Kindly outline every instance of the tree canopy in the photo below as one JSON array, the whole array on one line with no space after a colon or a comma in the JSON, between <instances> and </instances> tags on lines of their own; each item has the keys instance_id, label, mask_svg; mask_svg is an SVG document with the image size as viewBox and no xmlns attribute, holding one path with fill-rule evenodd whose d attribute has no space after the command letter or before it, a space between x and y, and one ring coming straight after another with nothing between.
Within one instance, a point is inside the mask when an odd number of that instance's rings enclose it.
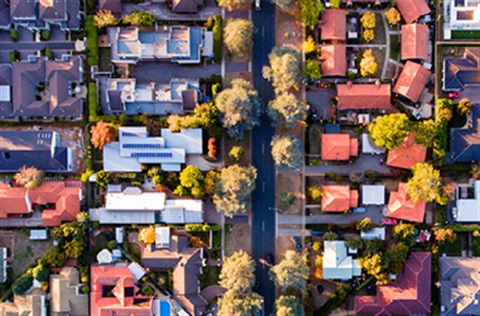
<instances>
[{"instance_id":1,"label":"tree canopy","mask_svg":"<svg viewBox=\"0 0 480 316\"><path fill-rule=\"evenodd\" d=\"M418 202L422 200L426 202L431 202L435 201L444 206L448 200L444 194L442 188L442 179L439 171L435 170L433 166L427 163L417 163L412 168L413 177L407 182L408 195L413 202Z\"/></svg>"},{"instance_id":2,"label":"tree canopy","mask_svg":"<svg viewBox=\"0 0 480 316\"><path fill-rule=\"evenodd\" d=\"M152 244L155 243L156 239L156 235L154 226L149 226L145 227L142 227L139 232L138 236L138 240L141 242L148 244Z\"/></svg>"},{"instance_id":3,"label":"tree canopy","mask_svg":"<svg viewBox=\"0 0 480 316\"><path fill-rule=\"evenodd\" d=\"M400 240L408 240L412 238L414 234L414 229L415 229L414 225L405 223L403 223L394 226L394 237Z\"/></svg>"},{"instance_id":4,"label":"tree canopy","mask_svg":"<svg viewBox=\"0 0 480 316\"><path fill-rule=\"evenodd\" d=\"M430 119L431 120L427 120L420 122L419 122L414 125L415 139L415 143L427 147L429 147L438 131L438 127L437 123Z\"/></svg>"},{"instance_id":5,"label":"tree canopy","mask_svg":"<svg viewBox=\"0 0 480 316\"><path fill-rule=\"evenodd\" d=\"M244 56L249 54L251 48L253 36L254 26L252 20L240 19L229 19L226 24L224 28L224 42L227 48L232 55Z\"/></svg>"},{"instance_id":6,"label":"tree canopy","mask_svg":"<svg viewBox=\"0 0 480 316\"><path fill-rule=\"evenodd\" d=\"M288 135L278 136L277 135L272 138L271 145L272 147L271 152L273 159L277 167L285 167L290 168L295 170L299 170L302 165L303 159L303 144L299 139L292 135Z\"/></svg>"},{"instance_id":7,"label":"tree canopy","mask_svg":"<svg viewBox=\"0 0 480 316\"><path fill-rule=\"evenodd\" d=\"M305 311L303 306L298 298L292 295L282 295L275 301L275 316L293 316L291 315L300 316L305 316Z\"/></svg>"},{"instance_id":8,"label":"tree canopy","mask_svg":"<svg viewBox=\"0 0 480 316\"><path fill-rule=\"evenodd\" d=\"M248 8L252 5L253 1L254 0L218 0L217 2L220 7L224 7L226 10L230 11L238 9L243 9Z\"/></svg>"},{"instance_id":9,"label":"tree canopy","mask_svg":"<svg viewBox=\"0 0 480 316\"><path fill-rule=\"evenodd\" d=\"M387 20L390 25L396 25L399 21L400 23L401 18L400 14L396 8L392 7L391 8L387 10L384 14Z\"/></svg>"},{"instance_id":10,"label":"tree canopy","mask_svg":"<svg viewBox=\"0 0 480 316\"><path fill-rule=\"evenodd\" d=\"M303 42L303 50L306 55L307 55L316 51L316 44L312 36L308 36L307 40Z\"/></svg>"},{"instance_id":11,"label":"tree canopy","mask_svg":"<svg viewBox=\"0 0 480 316\"><path fill-rule=\"evenodd\" d=\"M377 146L383 147L389 151L401 145L412 129L412 123L409 119L407 115L402 113L395 114L385 115L378 117L375 121L371 122L368 128L371 137L374 141Z\"/></svg>"},{"instance_id":12,"label":"tree canopy","mask_svg":"<svg viewBox=\"0 0 480 316\"><path fill-rule=\"evenodd\" d=\"M94 17L94 21L97 28L102 28L110 26L118 25L118 21L115 17L111 11L107 10L99 10Z\"/></svg>"},{"instance_id":13,"label":"tree canopy","mask_svg":"<svg viewBox=\"0 0 480 316\"><path fill-rule=\"evenodd\" d=\"M472 105L471 101L467 98L462 98L464 99L460 100L457 106L457 110L461 116L462 115L469 114L471 111Z\"/></svg>"},{"instance_id":14,"label":"tree canopy","mask_svg":"<svg viewBox=\"0 0 480 316\"><path fill-rule=\"evenodd\" d=\"M296 98L294 94L290 93L281 93L283 94L277 95L275 99L269 102L267 109L267 113L271 119L275 122L283 122L288 127L294 127L299 120L304 121L307 114L307 109L305 104Z\"/></svg>"},{"instance_id":15,"label":"tree canopy","mask_svg":"<svg viewBox=\"0 0 480 316\"><path fill-rule=\"evenodd\" d=\"M218 311L218 315L225 315L248 316L262 316L263 298L259 294L252 292L245 293L241 294L237 294L232 291L228 291L218 299L218 303L219 307Z\"/></svg>"},{"instance_id":16,"label":"tree canopy","mask_svg":"<svg viewBox=\"0 0 480 316\"><path fill-rule=\"evenodd\" d=\"M304 26L310 27L316 25L318 22L320 14L325 10L324 6L321 1L315 0L299 0L298 3L299 9L299 13L298 18L306 25Z\"/></svg>"},{"instance_id":17,"label":"tree canopy","mask_svg":"<svg viewBox=\"0 0 480 316\"><path fill-rule=\"evenodd\" d=\"M186 195L190 195L198 199L203 197L205 193L204 186L204 175L202 171L198 167L190 165L181 171L179 178L180 180L180 184L173 193L181 196Z\"/></svg>"},{"instance_id":18,"label":"tree canopy","mask_svg":"<svg viewBox=\"0 0 480 316\"><path fill-rule=\"evenodd\" d=\"M95 148L99 149L103 149L104 145L114 140L114 131L111 125L110 124L103 121L99 121L96 125L92 126L91 126L90 130L91 136L91 142L94 147Z\"/></svg>"},{"instance_id":19,"label":"tree canopy","mask_svg":"<svg viewBox=\"0 0 480 316\"><path fill-rule=\"evenodd\" d=\"M322 76L320 64L315 60L311 59L307 59L304 66L303 70L306 76L307 76L313 79L320 79Z\"/></svg>"},{"instance_id":20,"label":"tree canopy","mask_svg":"<svg viewBox=\"0 0 480 316\"><path fill-rule=\"evenodd\" d=\"M30 167L22 166L19 171L19 172L14 175L15 182L19 185L23 185L25 188L30 189L34 189L38 187L42 184L44 174L43 171L39 170L36 168L32 166Z\"/></svg>"},{"instance_id":21,"label":"tree canopy","mask_svg":"<svg viewBox=\"0 0 480 316\"><path fill-rule=\"evenodd\" d=\"M356 228L358 230L362 232L368 232L372 227L372 223L370 218L368 217L366 217L362 219L362 220L357 223Z\"/></svg>"},{"instance_id":22,"label":"tree canopy","mask_svg":"<svg viewBox=\"0 0 480 316\"><path fill-rule=\"evenodd\" d=\"M219 284L226 289L234 292L238 294L240 293L251 292L255 279L255 263L249 254L242 250L235 252L229 257L224 258L219 280Z\"/></svg>"},{"instance_id":23,"label":"tree canopy","mask_svg":"<svg viewBox=\"0 0 480 316\"><path fill-rule=\"evenodd\" d=\"M365 29L374 29L376 25L376 20L375 13L373 12L368 11L364 13L360 19L360 21Z\"/></svg>"},{"instance_id":24,"label":"tree canopy","mask_svg":"<svg viewBox=\"0 0 480 316\"><path fill-rule=\"evenodd\" d=\"M272 80L272 84L277 94L280 94L286 92L293 88L298 90L302 86L304 78L301 69L301 60L299 52L292 46L284 46L280 47L274 47L272 51L269 55L269 66L264 66L263 71L263 77L266 79ZM320 3L316 0L313 0L318 3Z\"/></svg>"},{"instance_id":25,"label":"tree canopy","mask_svg":"<svg viewBox=\"0 0 480 316\"><path fill-rule=\"evenodd\" d=\"M290 289L296 289L302 292L306 290L306 281L308 277L309 273L309 268L305 265L303 260L300 254L296 252L288 249L285 253L285 258L276 265L271 268L270 273L270 277L275 284L277 286L281 287L283 291L287 291Z\"/></svg>"},{"instance_id":26,"label":"tree canopy","mask_svg":"<svg viewBox=\"0 0 480 316\"><path fill-rule=\"evenodd\" d=\"M143 12L135 11L127 15L123 16L122 20L124 24L141 27L150 26L154 25L156 19L154 15L151 12L147 11Z\"/></svg>"},{"instance_id":27,"label":"tree canopy","mask_svg":"<svg viewBox=\"0 0 480 316\"><path fill-rule=\"evenodd\" d=\"M378 66L376 62L375 58L372 52L372 49L366 49L362 56L362 58L360 62L360 70L361 76L365 77L370 75L374 75L377 72Z\"/></svg>"}]
</instances>

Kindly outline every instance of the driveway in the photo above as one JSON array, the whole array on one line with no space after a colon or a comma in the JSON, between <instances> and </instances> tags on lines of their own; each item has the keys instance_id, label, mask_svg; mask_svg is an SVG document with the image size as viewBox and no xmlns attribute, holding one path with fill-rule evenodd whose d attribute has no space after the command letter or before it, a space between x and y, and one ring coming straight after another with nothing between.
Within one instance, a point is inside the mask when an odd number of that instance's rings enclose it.
<instances>
[{"instance_id":1,"label":"driveway","mask_svg":"<svg viewBox=\"0 0 480 316\"><path fill-rule=\"evenodd\" d=\"M466 98L468 98L472 104L479 104L480 102L480 89L477 87L466 87L461 93L461 99Z\"/></svg>"},{"instance_id":2,"label":"driveway","mask_svg":"<svg viewBox=\"0 0 480 316\"><path fill-rule=\"evenodd\" d=\"M333 89L316 88L312 88L306 92L306 97L309 102L311 107L317 110L317 114L319 118L332 119L332 112L331 99L336 96L336 91Z\"/></svg>"},{"instance_id":3,"label":"driveway","mask_svg":"<svg viewBox=\"0 0 480 316\"><path fill-rule=\"evenodd\" d=\"M347 225L355 221L365 219L363 218L368 217L372 220L372 224L381 224L381 221L384 216L382 212L384 206L376 206L370 205L368 206L362 206L366 208L366 213L352 213L347 215L342 213L338 214L326 213L323 214L306 216L305 219L306 224L326 224ZM291 215L279 214L277 220L278 220L277 224L289 224L289 225L302 223L302 215Z\"/></svg>"},{"instance_id":4,"label":"driveway","mask_svg":"<svg viewBox=\"0 0 480 316\"><path fill-rule=\"evenodd\" d=\"M381 165L382 156L373 155L361 155L353 164L339 165L333 165L311 166L305 166L305 175L326 174L330 172L333 172L344 175L347 175L353 172L363 172L371 170L386 175L391 174L392 170L384 165ZM281 170L282 173L296 173L286 168Z\"/></svg>"},{"instance_id":5,"label":"driveway","mask_svg":"<svg viewBox=\"0 0 480 316\"><path fill-rule=\"evenodd\" d=\"M219 7L215 5L215 0L206 0L204 6L200 9L198 13L194 14L180 14L174 13L168 8L166 3L151 3L149 2L137 4L133 4L123 3L123 10L126 15L134 11L149 11L159 19L164 20L173 20L180 21L184 20L189 21L204 21L213 16L221 13Z\"/></svg>"}]
</instances>

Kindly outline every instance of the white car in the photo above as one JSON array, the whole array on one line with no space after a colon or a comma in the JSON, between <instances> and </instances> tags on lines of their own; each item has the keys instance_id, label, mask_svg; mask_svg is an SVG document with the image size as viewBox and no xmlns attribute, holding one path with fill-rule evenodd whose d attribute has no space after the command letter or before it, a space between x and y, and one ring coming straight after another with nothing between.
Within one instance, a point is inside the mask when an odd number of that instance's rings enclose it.
<instances>
[{"instance_id":1,"label":"white car","mask_svg":"<svg viewBox=\"0 0 480 316\"><path fill-rule=\"evenodd\" d=\"M260 5L261 0L255 0L255 10L261 10L261 3Z\"/></svg>"}]
</instances>

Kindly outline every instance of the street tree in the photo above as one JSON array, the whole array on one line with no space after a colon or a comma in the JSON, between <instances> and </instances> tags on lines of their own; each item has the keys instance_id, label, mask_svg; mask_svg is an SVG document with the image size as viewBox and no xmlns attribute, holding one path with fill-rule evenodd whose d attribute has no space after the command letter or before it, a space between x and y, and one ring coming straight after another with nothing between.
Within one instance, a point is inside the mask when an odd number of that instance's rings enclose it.
<instances>
[{"instance_id":1,"label":"street tree","mask_svg":"<svg viewBox=\"0 0 480 316\"><path fill-rule=\"evenodd\" d=\"M233 165L221 170L220 176L216 181L213 201L216 206L218 211L223 211L227 217L233 217L234 214L238 212L245 213L250 209L251 205L250 196L255 187L255 180L257 176L257 172L256 168L252 166L244 167L237 165Z\"/></svg>"},{"instance_id":2,"label":"street tree","mask_svg":"<svg viewBox=\"0 0 480 316\"><path fill-rule=\"evenodd\" d=\"M19 169L19 172L14 175L15 182L19 185L23 185L25 188L30 189L34 189L39 187L42 183L44 174L43 171L39 170L33 166L29 167L23 166Z\"/></svg>"},{"instance_id":3,"label":"street tree","mask_svg":"<svg viewBox=\"0 0 480 316\"><path fill-rule=\"evenodd\" d=\"M218 315L224 315L247 316L262 316L263 314L262 310L263 306L263 298L259 294L252 292L237 294L231 291L227 291L226 293L221 296L218 300Z\"/></svg>"},{"instance_id":4,"label":"street tree","mask_svg":"<svg viewBox=\"0 0 480 316\"><path fill-rule=\"evenodd\" d=\"M377 146L381 146L390 151L397 147L401 145L412 129L412 123L409 119L407 115L402 113L394 114L380 116L376 120L369 124L369 132L371 137L374 141Z\"/></svg>"},{"instance_id":5,"label":"street tree","mask_svg":"<svg viewBox=\"0 0 480 316\"><path fill-rule=\"evenodd\" d=\"M224 28L224 42L229 52L233 55L237 55L242 57L246 56L250 53L251 45L253 37L254 27L252 20L242 19L229 19L226 24Z\"/></svg>"},{"instance_id":6,"label":"street tree","mask_svg":"<svg viewBox=\"0 0 480 316\"><path fill-rule=\"evenodd\" d=\"M272 51L269 55L269 66L263 66L263 76L265 79L272 80L272 84L277 94L288 92L293 88L297 90L303 85L304 78L301 69L301 59L298 50L292 46L284 46L280 47L274 47ZM320 3L316 0L313 0L318 3Z\"/></svg>"},{"instance_id":7,"label":"street tree","mask_svg":"<svg viewBox=\"0 0 480 316\"><path fill-rule=\"evenodd\" d=\"M315 0L300 0L298 2L299 10L298 17L307 27L311 27L317 24L319 19L320 14L325 10L324 6L321 1Z\"/></svg>"},{"instance_id":8,"label":"street tree","mask_svg":"<svg viewBox=\"0 0 480 316\"><path fill-rule=\"evenodd\" d=\"M396 25L399 21L400 23L401 18L400 14L396 8L392 7L391 8L387 10L384 14L387 20L390 25Z\"/></svg>"},{"instance_id":9,"label":"street tree","mask_svg":"<svg viewBox=\"0 0 480 316\"><path fill-rule=\"evenodd\" d=\"M271 142L272 150L271 148L271 153L276 166L280 168L285 167L297 170L301 168L303 160L303 145L301 141L296 137L292 135L287 135L279 136L275 135Z\"/></svg>"},{"instance_id":10,"label":"street tree","mask_svg":"<svg viewBox=\"0 0 480 316\"><path fill-rule=\"evenodd\" d=\"M375 74L378 68L378 66L372 52L372 49L366 49L362 56L362 58L360 62L360 72L363 77L364 77Z\"/></svg>"},{"instance_id":11,"label":"street tree","mask_svg":"<svg viewBox=\"0 0 480 316\"><path fill-rule=\"evenodd\" d=\"M271 268L270 272L270 277L275 284L275 285L280 287L285 292L291 289L295 289L302 292L306 290L306 281L308 277L309 273L309 268L305 264L303 259L300 254L296 252L288 249L285 253L285 258L276 265Z\"/></svg>"},{"instance_id":12,"label":"street tree","mask_svg":"<svg viewBox=\"0 0 480 316\"><path fill-rule=\"evenodd\" d=\"M303 70L306 76L313 79L320 79L322 75L321 70L320 64L315 60L311 59L307 59L304 66Z\"/></svg>"},{"instance_id":13,"label":"street tree","mask_svg":"<svg viewBox=\"0 0 480 316\"><path fill-rule=\"evenodd\" d=\"M362 221L357 222L356 227L356 229L362 232L368 232L372 227L372 223L370 218L368 217L366 217L361 220Z\"/></svg>"},{"instance_id":14,"label":"street tree","mask_svg":"<svg viewBox=\"0 0 480 316\"><path fill-rule=\"evenodd\" d=\"M110 142L114 140L114 132L113 128L110 124L103 121L99 121L96 125L92 126L91 126L90 130L91 136L91 142L94 147L101 150L104 146L105 144Z\"/></svg>"},{"instance_id":15,"label":"street tree","mask_svg":"<svg viewBox=\"0 0 480 316\"><path fill-rule=\"evenodd\" d=\"M248 8L252 5L253 1L253 0L217 0L218 6L219 6L224 8L229 11L232 11L238 9L244 9Z\"/></svg>"},{"instance_id":16,"label":"street tree","mask_svg":"<svg viewBox=\"0 0 480 316\"><path fill-rule=\"evenodd\" d=\"M239 162L242 158L244 154L244 151L242 147L240 146L233 146L230 150L228 154L231 159L235 162Z\"/></svg>"},{"instance_id":17,"label":"street tree","mask_svg":"<svg viewBox=\"0 0 480 316\"><path fill-rule=\"evenodd\" d=\"M423 146L428 147L431 145L434 138L437 135L438 131L438 126L436 122L430 119L431 120L426 120L415 124L413 129L415 134L415 143Z\"/></svg>"},{"instance_id":18,"label":"street tree","mask_svg":"<svg viewBox=\"0 0 480 316\"><path fill-rule=\"evenodd\" d=\"M394 274L398 275L402 272L403 268L403 262L407 259L409 251L409 247L403 242L399 242L393 244L389 246L383 259L385 260L385 264L387 267L387 271Z\"/></svg>"},{"instance_id":19,"label":"street tree","mask_svg":"<svg viewBox=\"0 0 480 316\"><path fill-rule=\"evenodd\" d=\"M442 179L439 171L435 170L433 166L427 163L417 163L412 168L413 177L407 182L407 191L410 198L415 203L420 201L431 202L435 201L444 206L448 200L444 194L442 188Z\"/></svg>"},{"instance_id":20,"label":"street tree","mask_svg":"<svg viewBox=\"0 0 480 316\"><path fill-rule=\"evenodd\" d=\"M189 194L195 198L199 199L203 197L205 193L204 186L204 175L202 171L198 167L190 165L181 171L179 178L180 180L180 184L173 193L181 196Z\"/></svg>"},{"instance_id":21,"label":"street tree","mask_svg":"<svg viewBox=\"0 0 480 316\"><path fill-rule=\"evenodd\" d=\"M291 315L300 316L305 316L305 311L303 306L298 298L292 295L282 295L275 301L275 316L293 316Z\"/></svg>"},{"instance_id":22,"label":"street tree","mask_svg":"<svg viewBox=\"0 0 480 316\"><path fill-rule=\"evenodd\" d=\"M360 19L360 21L362 24L363 28L368 29L374 29L376 25L376 20L375 13L373 12L368 11L364 13Z\"/></svg>"},{"instance_id":23,"label":"street tree","mask_svg":"<svg viewBox=\"0 0 480 316\"><path fill-rule=\"evenodd\" d=\"M110 10L99 10L94 17L94 21L97 28L102 28L110 26L114 26L118 24L118 21Z\"/></svg>"},{"instance_id":24,"label":"street tree","mask_svg":"<svg viewBox=\"0 0 480 316\"><path fill-rule=\"evenodd\" d=\"M460 115L462 115L469 114L471 111L472 105L471 101L467 98L462 98L464 99L460 100L457 106L457 110Z\"/></svg>"},{"instance_id":25,"label":"street tree","mask_svg":"<svg viewBox=\"0 0 480 316\"><path fill-rule=\"evenodd\" d=\"M400 240L407 241L411 239L414 235L414 229L415 229L414 225L405 223L401 223L394 226L394 237Z\"/></svg>"},{"instance_id":26,"label":"street tree","mask_svg":"<svg viewBox=\"0 0 480 316\"><path fill-rule=\"evenodd\" d=\"M216 104L218 108L220 120L230 136L239 140L243 138L244 132L246 130L252 130L255 126L260 125L260 117L263 111L261 103L256 90L254 89L252 84L242 79L234 79L232 82L232 87L222 91L217 95Z\"/></svg>"},{"instance_id":27,"label":"street tree","mask_svg":"<svg viewBox=\"0 0 480 316\"><path fill-rule=\"evenodd\" d=\"M156 235L154 226L149 226L145 227L142 227L139 232L138 236L138 240L141 242L148 244L152 244L155 243L156 239Z\"/></svg>"},{"instance_id":28,"label":"street tree","mask_svg":"<svg viewBox=\"0 0 480 316\"><path fill-rule=\"evenodd\" d=\"M363 39L368 42L373 41L375 37L374 30L372 29L364 29L363 34Z\"/></svg>"},{"instance_id":29,"label":"street tree","mask_svg":"<svg viewBox=\"0 0 480 316\"><path fill-rule=\"evenodd\" d=\"M219 277L219 284L226 289L235 293L235 294L239 294L251 291L255 281L255 263L249 254L242 250L235 252L229 257L224 257L222 268Z\"/></svg>"},{"instance_id":30,"label":"street tree","mask_svg":"<svg viewBox=\"0 0 480 316\"><path fill-rule=\"evenodd\" d=\"M336 233L332 231L327 231L323 236L323 240L326 241L334 241L339 240L340 236Z\"/></svg>"}]
</instances>

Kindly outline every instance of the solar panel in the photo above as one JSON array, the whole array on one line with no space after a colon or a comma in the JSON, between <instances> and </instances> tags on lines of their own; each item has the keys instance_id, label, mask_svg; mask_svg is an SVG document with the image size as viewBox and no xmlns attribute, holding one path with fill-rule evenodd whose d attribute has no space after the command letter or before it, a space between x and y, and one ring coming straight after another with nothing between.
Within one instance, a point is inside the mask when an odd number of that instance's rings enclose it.
<instances>
[{"instance_id":1,"label":"solar panel","mask_svg":"<svg viewBox=\"0 0 480 316\"><path fill-rule=\"evenodd\" d=\"M160 148L164 148L162 144L122 144L122 148L127 149L145 149Z\"/></svg>"},{"instance_id":2,"label":"solar panel","mask_svg":"<svg viewBox=\"0 0 480 316\"><path fill-rule=\"evenodd\" d=\"M150 158L172 158L173 154L171 153L131 153L131 157L135 157Z\"/></svg>"}]
</instances>

